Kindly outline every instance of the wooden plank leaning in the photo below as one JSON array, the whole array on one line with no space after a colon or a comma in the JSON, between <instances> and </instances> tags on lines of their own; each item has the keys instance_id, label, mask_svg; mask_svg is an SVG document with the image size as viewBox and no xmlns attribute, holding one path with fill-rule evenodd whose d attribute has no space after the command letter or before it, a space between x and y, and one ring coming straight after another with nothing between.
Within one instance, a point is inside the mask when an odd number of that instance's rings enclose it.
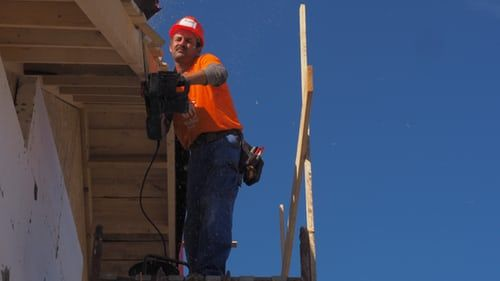
<instances>
[{"instance_id":1,"label":"wooden plank leaning","mask_svg":"<svg viewBox=\"0 0 500 281\"><path fill-rule=\"evenodd\" d=\"M281 277L284 279L288 278L293 243L297 211L297 205L300 194L300 188L303 176L304 163L308 150L308 133L311 107L312 95L309 78L308 72L307 57L306 28L305 9L305 5L301 4L299 9L300 19L300 30L301 70L302 92L302 103L300 123L297 150L294 173L288 221L288 226L283 254Z\"/></svg>"}]
</instances>

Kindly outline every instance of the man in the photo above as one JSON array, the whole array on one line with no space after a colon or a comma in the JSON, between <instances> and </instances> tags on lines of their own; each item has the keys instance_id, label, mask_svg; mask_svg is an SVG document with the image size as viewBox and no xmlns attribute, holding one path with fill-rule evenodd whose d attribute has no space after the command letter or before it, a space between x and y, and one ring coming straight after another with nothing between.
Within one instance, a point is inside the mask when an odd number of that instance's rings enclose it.
<instances>
[{"instance_id":1,"label":"man","mask_svg":"<svg viewBox=\"0 0 500 281\"><path fill-rule=\"evenodd\" d=\"M224 275L226 262L230 253L232 238L232 223L233 207L241 181L241 174L238 170L242 137L242 126L238 119L226 80L228 75L225 68L217 57L211 54L201 54L204 43L204 34L201 24L193 17L187 16L175 23L169 31L170 41L169 49L175 64L176 71L182 75L190 84L188 113L174 115L173 120L176 135L183 147L189 150L190 156L188 167L187 196L187 214L184 229L184 238L188 262L190 266L190 276L187 280L197 280L204 275Z\"/></svg>"}]
</instances>

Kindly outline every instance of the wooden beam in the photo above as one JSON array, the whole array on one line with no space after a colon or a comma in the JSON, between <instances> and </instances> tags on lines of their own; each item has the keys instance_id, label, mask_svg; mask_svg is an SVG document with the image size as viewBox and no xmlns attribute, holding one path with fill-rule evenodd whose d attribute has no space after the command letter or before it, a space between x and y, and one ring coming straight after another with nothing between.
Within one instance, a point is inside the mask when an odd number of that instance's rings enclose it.
<instances>
[{"instance_id":1,"label":"wooden beam","mask_svg":"<svg viewBox=\"0 0 500 281\"><path fill-rule=\"evenodd\" d=\"M96 228L94 235L93 243L93 247L91 252L92 254L90 272L90 281L99 281L100 277L101 269L101 261L103 253L103 229L102 225L98 225Z\"/></svg>"},{"instance_id":2,"label":"wooden beam","mask_svg":"<svg viewBox=\"0 0 500 281\"><path fill-rule=\"evenodd\" d=\"M93 267L94 267L94 261L91 257L94 252L93 246L91 245L90 241L94 241L95 237L94 238L95 233L92 231L93 221L93 208L92 204L93 190L91 172L89 165L89 139L88 112L84 110L80 110L81 129L82 155L82 167L84 196L85 218L86 229L87 245L86 250L88 259L85 262Z\"/></svg>"},{"instance_id":3,"label":"wooden beam","mask_svg":"<svg viewBox=\"0 0 500 281\"><path fill-rule=\"evenodd\" d=\"M106 178L94 178L92 182L93 195L96 197L128 197L130 198L138 196L138 192L142 183L142 179L140 176L135 179L122 179L119 177L115 179ZM148 178L145 183L143 195L144 198L153 197L167 196L167 190L165 180L165 178L161 179L150 179Z\"/></svg>"},{"instance_id":4,"label":"wooden beam","mask_svg":"<svg viewBox=\"0 0 500 281\"><path fill-rule=\"evenodd\" d=\"M89 117L89 128L94 129L114 129L141 130L145 131L146 112L139 113L135 112L125 112L121 113L113 112L93 112Z\"/></svg>"},{"instance_id":5,"label":"wooden beam","mask_svg":"<svg viewBox=\"0 0 500 281\"><path fill-rule=\"evenodd\" d=\"M8 1L19 2L74 2L74 0L10 0Z\"/></svg>"},{"instance_id":6,"label":"wooden beam","mask_svg":"<svg viewBox=\"0 0 500 281\"><path fill-rule=\"evenodd\" d=\"M281 253L281 257L283 260L285 241L285 229L284 210L284 205L280 203L279 208L280 227L280 239Z\"/></svg>"},{"instance_id":7,"label":"wooden beam","mask_svg":"<svg viewBox=\"0 0 500 281\"><path fill-rule=\"evenodd\" d=\"M104 241L107 242L144 242L157 241L161 241L161 240L160 236L156 233L150 234L135 234L121 233L109 234L105 233L104 236Z\"/></svg>"},{"instance_id":8,"label":"wooden beam","mask_svg":"<svg viewBox=\"0 0 500 281\"><path fill-rule=\"evenodd\" d=\"M101 65L79 64L56 64L28 63L24 63L23 66L25 75L75 75L98 76L123 76L136 77L135 73L132 71L128 65ZM136 87L140 87L139 83Z\"/></svg>"},{"instance_id":9,"label":"wooden beam","mask_svg":"<svg viewBox=\"0 0 500 281\"><path fill-rule=\"evenodd\" d=\"M132 233L137 234L156 233L156 231L144 217L140 210L137 198L93 198L93 205L94 225L102 224L106 233L113 233L117 234L122 233ZM167 217L164 211L167 209L167 203L165 198L143 198L143 205L146 212L155 223L162 233L168 233Z\"/></svg>"},{"instance_id":10,"label":"wooden beam","mask_svg":"<svg viewBox=\"0 0 500 281\"><path fill-rule=\"evenodd\" d=\"M89 133L89 140L90 152L92 156L110 156L133 155L142 155L151 157L152 154L155 150L156 142L148 139L147 136L146 130L143 128L139 130L135 129L113 129L108 128L104 129L91 129ZM159 149L159 157L166 152L166 145L161 145Z\"/></svg>"},{"instance_id":11,"label":"wooden beam","mask_svg":"<svg viewBox=\"0 0 500 281\"><path fill-rule=\"evenodd\" d=\"M301 67L302 93L303 102L302 103L300 123L296 156L294 174L288 220L288 228L285 241L284 258L282 262L281 278L287 278L289 272L295 229L298 202L303 175L304 160L307 152L307 132L309 124L312 96L312 92L308 91L307 53L306 36L305 4L301 4L299 9L300 21L300 33Z\"/></svg>"},{"instance_id":12,"label":"wooden beam","mask_svg":"<svg viewBox=\"0 0 500 281\"><path fill-rule=\"evenodd\" d=\"M142 15L142 12L138 6L137 6L133 0L121 0L121 2L128 15L133 16L137 16Z\"/></svg>"},{"instance_id":13,"label":"wooden beam","mask_svg":"<svg viewBox=\"0 0 500 281\"><path fill-rule=\"evenodd\" d=\"M91 49L60 48L40 47L35 48L31 47L0 47L0 53L2 53L2 57L7 61L27 63L40 63L85 64L98 64L121 65L125 64L121 57L113 50Z\"/></svg>"},{"instance_id":14,"label":"wooden beam","mask_svg":"<svg viewBox=\"0 0 500 281\"><path fill-rule=\"evenodd\" d=\"M306 210L307 235L308 247L308 252L307 256L309 260L308 263L310 266L310 281L317 281L316 272L316 254L315 237L314 214L313 196L312 181L312 164L310 159L309 144L308 145L308 151L304 163L305 188Z\"/></svg>"},{"instance_id":15,"label":"wooden beam","mask_svg":"<svg viewBox=\"0 0 500 281\"><path fill-rule=\"evenodd\" d=\"M85 104L85 109L89 112L115 112L124 113L122 112L131 113L145 113L145 106L143 105L127 105L111 106L103 104Z\"/></svg>"},{"instance_id":16,"label":"wooden beam","mask_svg":"<svg viewBox=\"0 0 500 281\"><path fill-rule=\"evenodd\" d=\"M106 157L106 159L100 158L96 158L94 157L89 160L88 166L92 169L104 169L112 167L121 168L126 168L145 169L150 161L150 155L147 157L126 157L128 156L120 157ZM152 166L153 169L167 169L167 164L166 160L156 159Z\"/></svg>"},{"instance_id":17,"label":"wooden beam","mask_svg":"<svg viewBox=\"0 0 500 281\"><path fill-rule=\"evenodd\" d=\"M94 25L98 28L124 60L142 80L145 76L143 50L142 43L141 33L133 26L124 8L119 0L108 0L104 1L98 0L74 0Z\"/></svg>"},{"instance_id":18,"label":"wooden beam","mask_svg":"<svg viewBox=\"0 0 500 281\"><path fill-rule=\"evenodd\" d=\"M0 26L5 27L20 27L43 28L66 29L95 30L96 28L90 20L74 2L52 2L36 1L32 2L18 1L2 1L0 12Z\"/></svg>"},{"instance_id":19,"label":"wooden beam","mask_svg":"<svg viewBox=\"0 0 500 281\"><path fill-rule=\"evenodd\" d=\"M60 93L66 95L90 96L94 95L103 96L115 96L136 97L143 99L140 95L140 88L110 87L60 87Z\"/></svg>"},{"instance_id":20,"label":"wooden beam","mask_svg":"<svg viewBox=\"0 0 500 281\"><path fill-rule=\"evenodd\" d=\"M143 259L148 254L160 255L161 257L163 254L161 241L153 240L151 241L119 241L107 242L103 243L104 252L103 260L139 260Z\"/></svg>"},{"instance_id":21,"label":"wooden beam","mask_svg":"<svg viewBox=\"0 0 500 281\"><path fill-rule=\"evenodd\" d=\"M0 46L3 47L7 46L16 47L55 47L78 48L103 49L112 49L111 45L106 40L99 31L91 30L62 30L41 28L37 29L13 27L0 27Z\"/></svg>"},{"instance_id":22,"label":"wooden beam","mask_svg":"<svg viewBox=\"0 0 500 281\"><path fill-rule=\"evenodd\" d=\"M76 95L78 96L73 96L73 98L75 102L87 103L91 103L118 104L132 104L143 105L145 100L141 97L133 96L113 96L91 95Z\"/></svg>"},{"instance_id":23,"label":"wooden beam","mask_svg":"<svg viewBox=\"0 0 500 281\"><path fill-rule=\"evenodd\" d=\"M301 271L301 276L303 281L311 281L315 280L312 275L312 266L310 262L311 258L310 254L311 252L309 237L307 229L303 227L301 227L299 236L300 242L300 249Z\"/></svg>"},{"instance_id":24,"label":"wooden beam","mask_svg":"<svg viewBox=\"0 0 500 281\"><path fill-rule=\"evenodd\" d=\"M68 86L89 87L125 87L138 88L140 87L140 83L139 79L135 76L97 76L69 75L46 75L42 76L43 82L46 85Z\"/></svg>"},{"instance_id":25,"label":"wooden beam","mask_svg":"<svg viewBox=\"0 0 500 281\"><path fill-rule=\"evenodd\" d=\"M51 86L42 85L41 87L44 92L52 95L56 97L63 102L77 108L82 109L83 109L83 104L74 101L72 96L65 95L67 96L62 95L59 93L59 89L57 87Z\"/></svg>"}]
</instances>

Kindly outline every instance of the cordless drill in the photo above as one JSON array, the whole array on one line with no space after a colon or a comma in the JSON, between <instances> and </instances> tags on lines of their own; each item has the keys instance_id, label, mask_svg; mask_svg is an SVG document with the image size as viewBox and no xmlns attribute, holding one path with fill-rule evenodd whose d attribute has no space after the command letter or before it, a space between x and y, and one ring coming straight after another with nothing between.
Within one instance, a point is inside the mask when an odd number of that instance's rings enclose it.
<instances>
[{"instance_id":1,"label":"cordless drill","mask_svg":"<svg viewBox=\"0 0 500 281\"><path fill-rule=\"evenodd\" d=\"M147 80L143 84L143 94L145 102L147 116L146 121L147 137L152 140L161 140L167 132L173 117L173 113L186 113L188 110L188 102L189 82L181 75L174 71L159 71L159 72L149 74ZM177 90L179 86L184 88L180 93Z\"/></svg>"}]
</instances>

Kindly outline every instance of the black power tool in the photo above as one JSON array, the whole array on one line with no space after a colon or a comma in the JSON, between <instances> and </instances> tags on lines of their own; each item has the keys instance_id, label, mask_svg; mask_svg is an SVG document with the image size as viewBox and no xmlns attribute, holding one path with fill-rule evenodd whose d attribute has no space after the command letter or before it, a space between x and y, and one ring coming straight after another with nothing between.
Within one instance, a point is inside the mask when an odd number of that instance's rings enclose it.
<instances>
[{"instance_id":1,"label":"black power tool","mask_svg":"<svg viewBox=\"0 0 500 281\"><path fill-rule=\"evenodd\" d=\"M172 120L173 113L186 113L188 110L188 100L189 84L185 77L174 71L162 71L149 74L147 80L143 84L143 94L145 101L147 115L146 122L146 126L148 138L152 140L161 140L166 134ZM178 87L184 88L181 92L177 92Z\"/></svg>"}]
</instances>

